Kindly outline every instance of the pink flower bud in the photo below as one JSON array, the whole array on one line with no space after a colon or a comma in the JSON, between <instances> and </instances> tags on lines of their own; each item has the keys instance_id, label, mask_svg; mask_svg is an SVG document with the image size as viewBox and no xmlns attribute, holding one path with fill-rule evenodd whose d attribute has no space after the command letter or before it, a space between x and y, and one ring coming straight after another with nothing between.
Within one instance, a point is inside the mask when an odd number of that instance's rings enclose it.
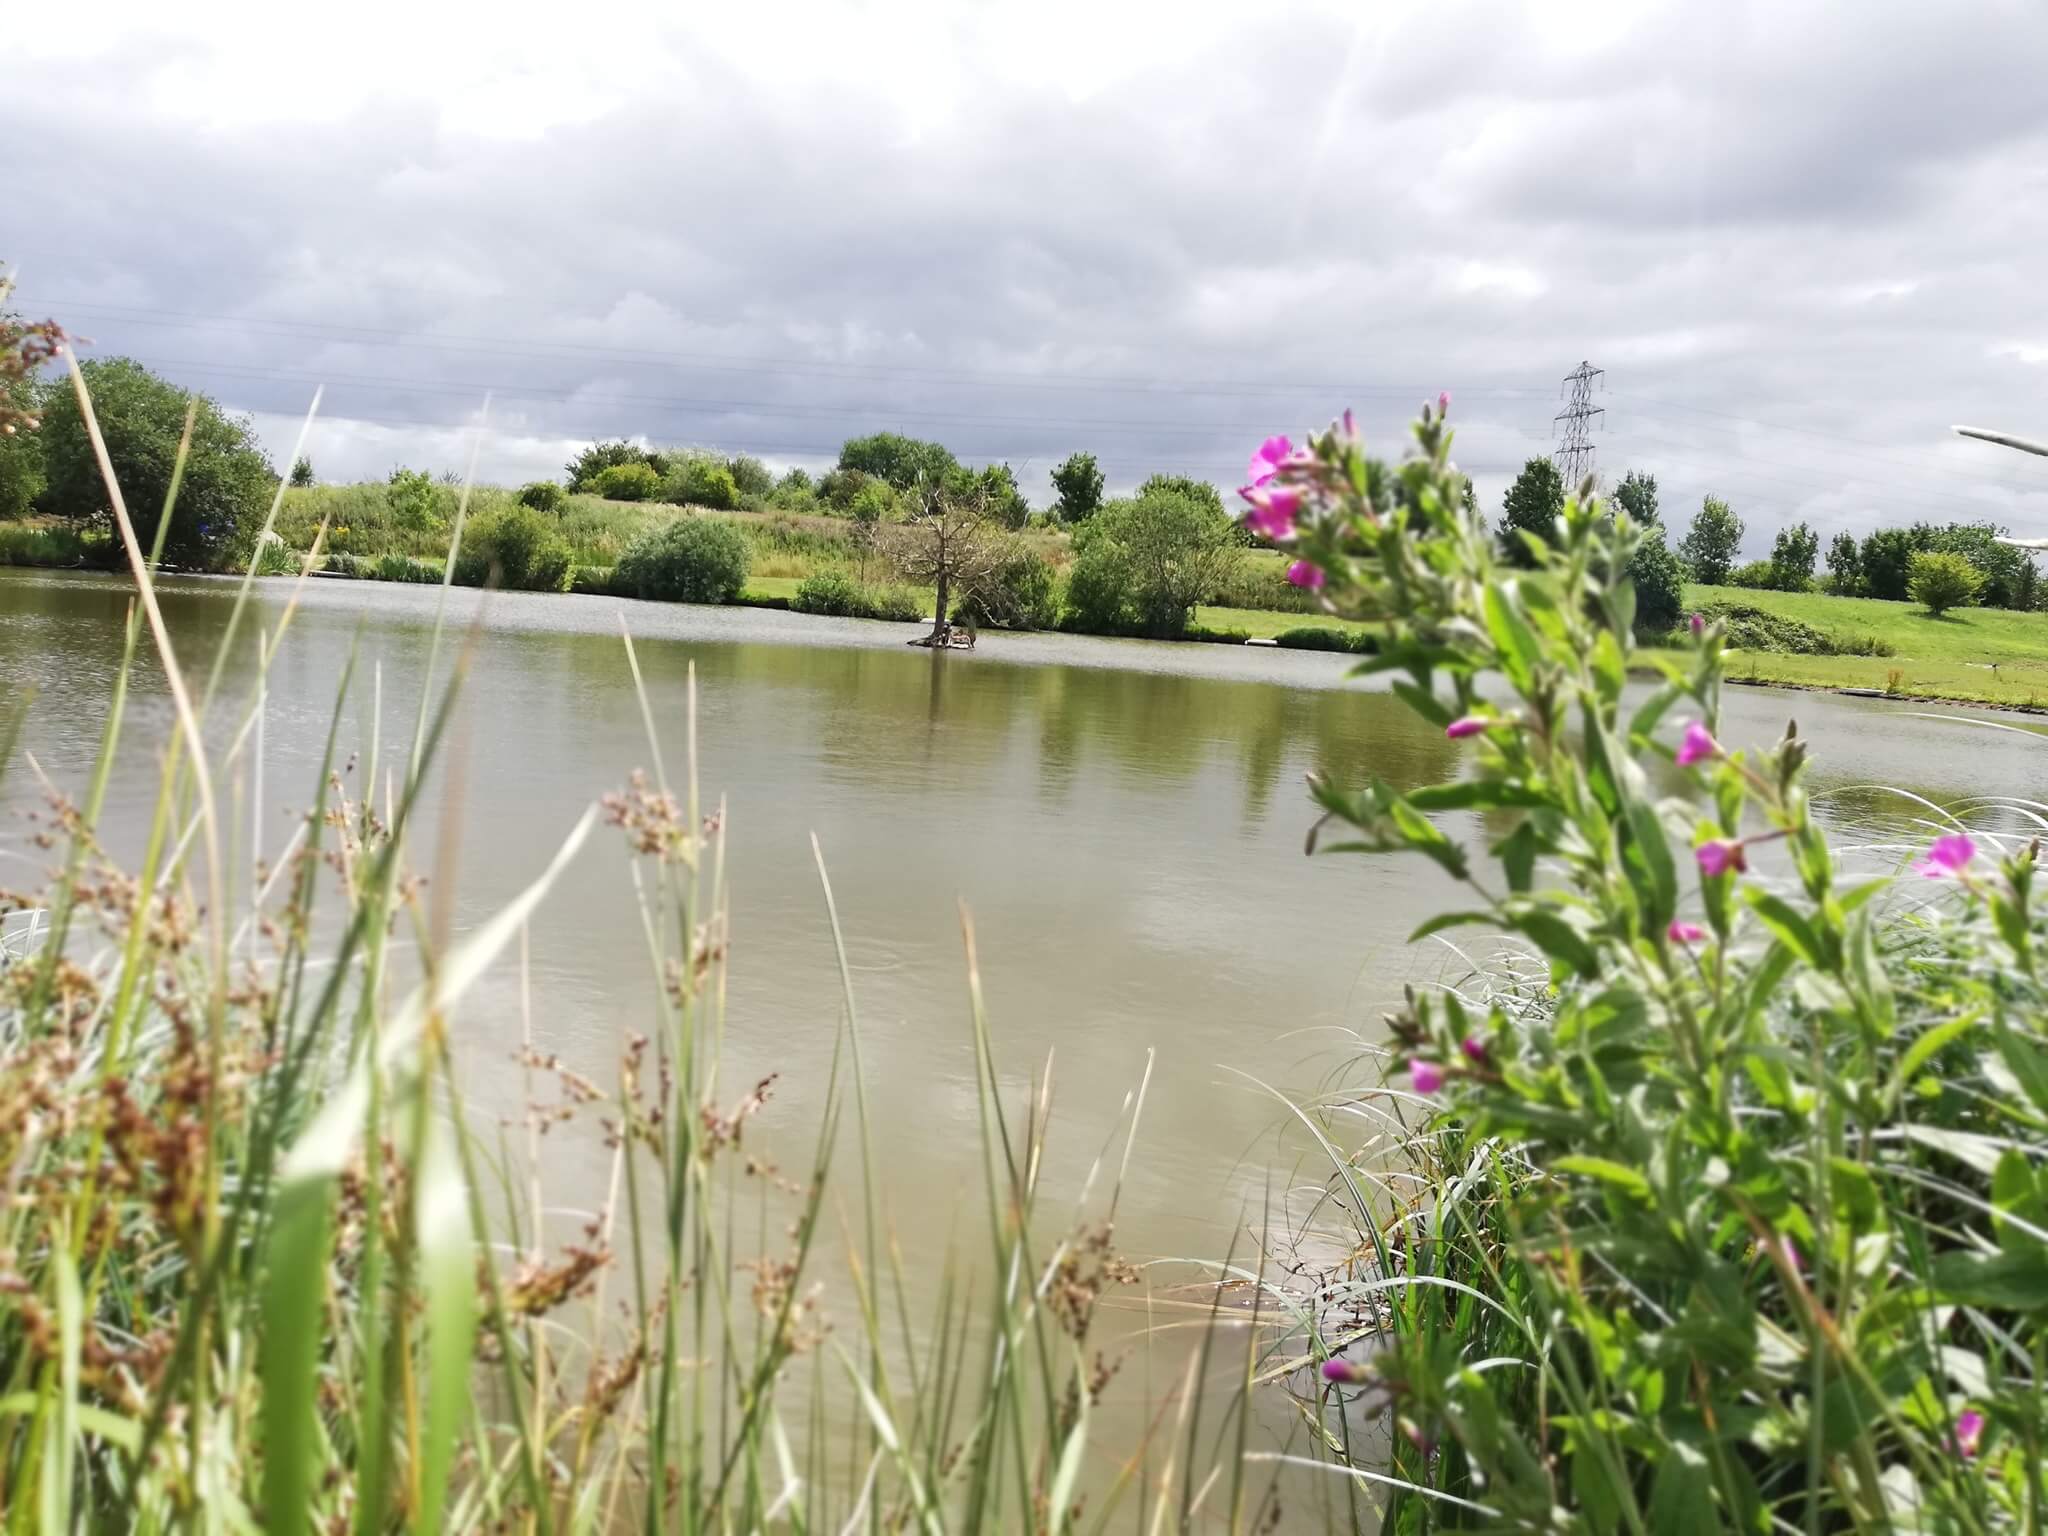
<instances>
[{"instance_id":1,"label":"pink flower bud","mask_svg":"<svg viewBox=\"0 0 2048 1536\"><path fill-rule=\"evenodd\" d=\"M1973 1458L1977 1455L1986 1420L1983 1414L1975 1410L1967 1410L1957 1417L1954 1435L1954 1449L1965 1459Z\"/></svg>"},{"instance_id":2,"label":"pink flower bud","mask_svg":"<svg viewBox=\"0 0 2048 1536\"><path fill-rule=\"evenodd\" d=\"M1706 930L1697 924L1675 919L1667 927L1667 937L1671 943L1684 945L1697 944L1706 938Z\"/></svg>"},{"instance_id":3,"label":"pink flower bud","mask_svg":"<svg viewBox=\"0 0 2048 1536\"><path fill-rule=\"evenodd\" d=\"M1484 717L1473 715L1456 719L1447 726L1445 732L1448 739L1457 740L1481 733L1493 723Z\"/></svg>"},{"instance_id":4,"label":"pink flower bud","mask_svg":"<svg viewBox=\"0 0 2048 1536\"><path fill-rule=\"evenodd\" d=\"M1460 1043L1461 1051L1468 1060L1477 1065L1485 1065L1488 1059L1487 1044L1477 1036L1466 1036Z\"/></svg>"},{"instance_id":5,"label":"pink flower bud","mask_svg":"<svg viewBox=\"0 0 2048 1536\"><path fill-rule=\"evenodd\" d=\"M1717 877L1732 872L1742 872L1747 868L1743 843L1738 840L1716 839L1699 845L1695 850L1696 859L1702 873L1709 877Z\"/></svg>"},{"instance_id":6,"label":"pink flower bud","mask_svg":"<svg viewBox=\"0 0 2048 1536\"><path fill-rule=\"evenodd\" d=\"M1702 722L1695 720L1687 723L1684 729L1682 740L1676 754L1676 760L1679 766L1689 766L1701 760L1719 755L1721 748Z\"/></svg>"},{"instance_id":7,"label":"pink flower bud","mask_svg":"<svg viewBox=\"0 0 2048 1536\"><path fill-rule=\"evenodd\" d=\"M1924 876L1932 878L1960 877L1976 853L1974 841L1966 834L1948 834L1936 839L1925 856L1915 867Z\"/></svg>"},{"instance_id":8,"label":"pink flower bud","mask_svg":"<svg viewBox=\"0 0 2048 1536\"><path fill-rule=\"evenodd\" d=\"M1287 572L1287 580L1294 585L1312 590L1319 589L1325 585L1327 575L1320 566L1305 560L1296 560L1290 566Z\"/></svg>"},{"instance_id":9,"label":"pink flower bud","mask_svg":"<svg viewBox=\"0 0 2048 1536\"><path fill-rule=\"evenodd\" d=\"M1427 1096L1433 1095L1441 1089L1445 1079L1443 1066L1433 1062L1419 1060L1410 1064L1411 1087L1417 1094Z\"/></svg>"},{"instance_id":10,"label":"pink flower bud","mask_svg":"<svg viewBox=\"0 0 2048 1536\"><path fill-rule=\"evenodd\" d=\"M1705 626L1705 621L1702 614L1694 611L1689 618L1689 626L1692 636L1697 639L1702 636Z\"/></svg>"},{"instance_id":11,"label":"pink flower bud","mask_svg":"<svg viewBox=\"0 0 2048 1536\"><path fill-rule=\"evenodd\" d=\"M1447 417L1451 397L1446 389L1440 392L1437 401L1437 405L1439 417Z\"/></svg>"},{"instance_id":12,"label":"pink flower bud","mask_svg":"<svg viewBox=\"0 0 2048 1536\"><path fill-rule=\"evenodd\" d=\"M1320 1373L1327 1382L1354 1385L1363 1384L1371 1378L1366 1366L1338 1357L1332 1357L1324 1361Z\"/></svg>"}]
</instances>

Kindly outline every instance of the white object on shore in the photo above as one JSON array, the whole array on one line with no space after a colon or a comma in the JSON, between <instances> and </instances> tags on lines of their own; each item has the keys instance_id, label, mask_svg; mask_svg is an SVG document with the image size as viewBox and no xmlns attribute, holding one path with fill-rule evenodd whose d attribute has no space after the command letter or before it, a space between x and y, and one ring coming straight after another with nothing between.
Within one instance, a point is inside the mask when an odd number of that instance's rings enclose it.
<instances>
[{"instance_id":1,"label":"white object on shore","mask_svg":"<svg viewBox=\"0 0 2048 1536\"><path fill-rule=\"evenodd\" d=\"M1264 647L1278 647L1278 642L1276 638L1251 637L1244 642L1247 646Z\"/></svg>"}]
</instances>

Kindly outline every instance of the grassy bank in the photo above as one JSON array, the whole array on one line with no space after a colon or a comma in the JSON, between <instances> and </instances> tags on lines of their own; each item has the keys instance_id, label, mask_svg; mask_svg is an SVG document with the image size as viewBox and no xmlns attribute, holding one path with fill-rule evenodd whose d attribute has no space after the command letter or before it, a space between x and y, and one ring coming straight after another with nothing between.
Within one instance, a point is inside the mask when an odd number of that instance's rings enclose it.
<instances>
[{"instance_id":1,"label":"grassy bank","mask_svg":"<svg viewBox=\"0 0 2048 1536\"><path fill-rule=\"evenodd\" d=\"M1809 593L1783 593L1696 585L1687 588L1686 601L1692 609L1716 603L1743 604L1853 642L1874 642L1892 652L1890 656L1795 655L1753 650L1731 651L1726 665L1731 680L1806 687L1873 689L1908 698L1946 699L2022 708L2048 708L2048 613L1975 608L1954 610L1938 619L1915 604Z\"/></svg>"}]
</instances>

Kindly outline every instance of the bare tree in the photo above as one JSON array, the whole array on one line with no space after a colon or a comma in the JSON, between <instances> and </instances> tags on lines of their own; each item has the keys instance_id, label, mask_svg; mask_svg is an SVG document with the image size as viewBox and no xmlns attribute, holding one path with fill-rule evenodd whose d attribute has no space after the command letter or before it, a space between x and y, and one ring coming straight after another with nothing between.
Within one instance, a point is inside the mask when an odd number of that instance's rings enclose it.
<instances>
[{"instance_id":1,"label":"bare tree","mask_svg":"<svg viewBox=\"0 0 2048 1536\"><path fill-rule=\"evenodd\" d=\"M908 581L936 586L936 596L932 640L942 642L948 637L950 602L955 593L973 593L987 581L1000 562L1006 546L984 487L950 489L928 481L915 488L912 517L895 533L893 553L897 568Z\"/></svg>"}]
</instances>

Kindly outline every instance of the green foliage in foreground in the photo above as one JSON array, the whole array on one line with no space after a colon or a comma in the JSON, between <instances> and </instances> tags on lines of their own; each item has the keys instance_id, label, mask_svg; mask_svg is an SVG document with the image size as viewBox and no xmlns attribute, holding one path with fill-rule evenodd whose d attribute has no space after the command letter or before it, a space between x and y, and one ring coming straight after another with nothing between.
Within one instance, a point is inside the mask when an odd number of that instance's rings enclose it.
<instances>
[{"instance_id":1,"label":"green foliage in foreground","mask_svg":"<svg viewBox=\"0 0 2048 1536\"><path fill-rule=\"evenodd\" d=\"M1078 1528L1161 1526L1160 1510L1232 1532L1269 1528L1275 1505L1248 1483L1246 1397L1198 1380L1212 1347L1201 1309L1185 1372L1177 1347L1135 1443L1102 1444L1104 1293L1145 1282L1114 1250L1111 1226L1145 1094L1141 1078L1118 1127L1122 1162L1062 1220L1040 1216L1050 1085L1013 1104L995 1067L968 927L968 1018L986 1229L979 1264L947 1261L922 1316L884 1221L855 997L829 884L823 890L844 998L819 1123L764 1163L768 1088L719 1082L731 941L722 816L704 814L693 747L682 782L639 776L601 807L631 861L648 943L645 1021L604 1083L579 1075L525 1039L523 1117L498 1134L459 1053L450 1011L516 945L600 817L587 810L513 903L448 944L408 848L463 688L465 655L432 632L409 746L370 744L360 772L341 735L371 690L351 666L341 682L310 801L268 876L233 855L227 791L258 768L266 679L296 608L256 635L245 582L219 646L255 639L258 671L240 701L152 640L177 704L173 735L146 745L163 770L140 868L117 870L96 838L113 766L134 728L123 703L155 598L141 559L98 763L81 801L53 806L54 880L0 931L0 1276L0 1483L17 1530L488 1532L864 1530L872 1517L918 1533ZM551 1228L545 1132L555 1147L581 1129L581 1147L610 1161L609 1194L565 1242ZM19 716L0 716L0 769L10 765ZM836 1148L857 1137L850 1175Z\"/></svg>"},{"instance_id":2,"label":"green foliage in foreground","mask_svg":"<svg viewBox=\"0 0 2048 1536\"><path fill-rule=\"evenodd\" d=\"M750 565L747 542L729 522L716 518L692 516L678 519L648 531L632 544L618 562L616 582L619 589L638 597L684 602L725 603L733 601L744 586Z\"/></svg>"},{"instance_id":3,"label":"green foliage in foreground","mask_svg":"<svg viewBox=\"0 0 2048 1536\"><path fill-rule=\"evenodd\" d=\"M1387 1318L1329 1330L1317 1346L1378 1351L1325 1372L1390 1407L1396 1500L1381 1528L1624 1531L2034 1530L2042 1523L2048 1338L2048 920L2037 910L2035 845L1949 834L1929 849L1921 907L1899 908L1890 878L1846 880L1812 815L1797 732L1760 744L1718 740L1723 633L1711 624L1689 655L1653 658L1660 680L1648 696L1625 696L1636 602L1625 573L1638 531L1575 499L1529 573L1504 570L1488 532L1461 509L1446 423L1425 411L1414 456L1395 470L1373 464L1338 430L1313 443L1302 554L1322 567L1338 608L1388 616L1381 671L1422 718L1468 746L1464 773L1426 789L1316 787L1334 845L1421 855L1462 888L1462 907L1425 921L1417 936L1475 923L1516 937L1535 963L1522 986L1412 994L1391 1025L1408 1089L1361 1108L1373 1125L1402 1108L1430 1121L1413 1142L1420 1192L1370 1177L1388 1158L1382 1137L1335 1163L1333 1197L1377 1217L1359 1232L1366 1274L1326 1290L1336 1317L1353 1297Z\"/></svg>"}]
</instances>

